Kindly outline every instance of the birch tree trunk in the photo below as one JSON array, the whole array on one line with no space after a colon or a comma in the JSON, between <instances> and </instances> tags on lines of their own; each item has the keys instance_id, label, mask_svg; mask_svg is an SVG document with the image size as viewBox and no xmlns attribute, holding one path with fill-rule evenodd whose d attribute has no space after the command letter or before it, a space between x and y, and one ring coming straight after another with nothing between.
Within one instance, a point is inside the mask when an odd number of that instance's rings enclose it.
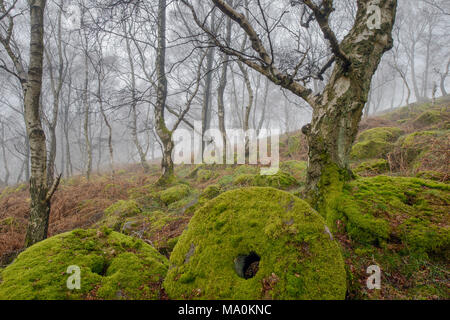
<instances>
[{"instance_id":1,"label":"birch tree trunk","mask_svg":"<svg viewBox=\"0 0 450 320\"><path fill-rule=\"evenodd\" d=\"M174 148L174 144L172 140L172 133L167 127L165 121L165 114L167 95L167 80L165 68L166 48L166 0L159 0L158 9L157 53L156 64L157 86L157 100L155 106L155 128L163 146L161 168L162 166L162 175L156 183L162 185L167 184L175 179L174 170L174 166L172 157L172 153Z\"/></svg>"},{"instance_id":2,"label":"birch tree trunk","mask_svg":"<svg viewBox=\"0 0 450 320\"><path fill-rule=\"evenodd\" d=\"M140 143L138 138L137 127L137 106L136 83L136 78L134 62L131 49L131 41L128 36L132 34L127 31L127 26L123 26L127 35L126 39L126 46L129 64L130 68L131 92L131 117L132 115L131 124L131 133L133 141L138 152L140 162L143 169L145 173L149 173L150 169L146 159L146 154L143 149Z\"/></svg>"},{"instance_id":3,"label":"birch tree trunk","mask_svg":"<svg viewBox=\"0 0 450 320\"><path fill-rule=\"evenodd\" d=\"M351 63L347 69L341 61L337 62L330 79L323 92L316 100L316 105L313 110L313 119L307 137L309 148L309 164L307 178L307 191L313 203L326 215L327 208L336 192L340 192L345 181L354 177L349 167L349 156L356 137L363 110L367 100L373 77L384 53L393 47L392 31L395 20L397 0L386 0L380 2L381 28L370 30L367 25L369 4L365 1L358 1L358 10L354 26L350 32L341 43L340 47Z\"/></svg>"},{"instance_id":4,"label":"birch tree trunk","mask_svg":"<svg viewBox=\"0 0 450 320\"><path fill-rule=\"evenodd\" d=\"M226 164L227 154L227 138L225 116L225 111L224 96L228 80L228 56L224 54L222 58L222 65L221 74L219 82L218 93L218 115L219 129L221 133L222 138L223 152L223 164ZM232 22L230 18L227 18L226 31L226 42L230 44L231 40ZM228 3L229 5L233 6L233 0L229 0Z\"/></svg>"},{"instance_id":5,"label":"birch tree trunk","mask_svg":"<svg viewBox=\"0 0 450 320\"><path fill-rule=\"evenodd\" d=\"M40 115L40 99L42 83L42 75L44 48L43 40L44 28L44 13L46 2L45 0L28 1L30 9L31 32L30 39L30 54L28 75L24 102L25 110L25 120L30 147L31 157L30 194L31 199L30 212L30 218L25 241L26 248L47 238L49 220L51 195L48 187L46 174L47 156L46 141L45 134L43 130Z\"/></svg>"}]
</instances>

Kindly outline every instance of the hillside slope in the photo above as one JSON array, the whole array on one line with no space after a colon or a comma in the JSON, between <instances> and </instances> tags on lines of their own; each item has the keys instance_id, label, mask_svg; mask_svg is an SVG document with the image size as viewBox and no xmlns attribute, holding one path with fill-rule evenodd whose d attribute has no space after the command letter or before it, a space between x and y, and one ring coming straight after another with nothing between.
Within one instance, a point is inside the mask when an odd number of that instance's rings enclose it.
<instances>
[{"instance_id":1,"label":"hillside slope","mask_svg":"<svg viewBox=\"0 0 450 320\"><path fill-rule=\"evenodd\" d=\"M449 299L449 250L450 246L449 213L450 192L449 177L450 139L450 96L438 100L434 107L430 103L401 108L364 120L352 153L352 167L357 178L346 186L344 194L335 200L333 219L327 222L339 243L346 263L348 299ZM215 165L181 166L176 168L177 182L165 189L153 185L159 174L159 166L153 165L150 174L144 175L136 165L120 170L114 178L106 175L97 175L88 182L84 177L74 177L63 181L53 200L49 231L52 236L78 228L107 228L143 240L168 258L195 212L210 200L227 191L244 187L270 187L280 189L301 197L306 175L306 143L300 132L281 137L281 171L275 176L260 176L258 167L245 165L224 167ZM22 249L28 214L29 197L26 184L2 190L0 196L0 268L7 266ZM378 264L383 272L381 290L368 290L365 283L368 276L366 272L367 266Z\"/></svg>"}]
</instances>

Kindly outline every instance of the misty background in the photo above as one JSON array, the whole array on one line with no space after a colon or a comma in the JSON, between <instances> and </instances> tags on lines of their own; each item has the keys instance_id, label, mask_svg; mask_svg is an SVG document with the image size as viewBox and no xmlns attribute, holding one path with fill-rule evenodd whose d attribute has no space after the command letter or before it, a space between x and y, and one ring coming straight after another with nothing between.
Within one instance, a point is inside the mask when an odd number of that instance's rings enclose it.
<instances>
[{"instance_id":1,"label":"misty background","mask_svg":"<svg viewBox=\"0 0 450 320\"><path fill-rule=\"evenodd\" d=\"M114 149L114 166L155 160L161 156L161 146L154 129L156 27L157 4L152 1L137 1L137 5L130 5L123 1L55 0L48 2L46 10L44 73L42 99L42 117L48 143L49 160L53 163L54 171L67 176L108 169L110 146ZM396 25L394 29L394 48L385 55L374 78L365 111L365 116L447 94L450 59L449 1L400 0ZM194 122L204 120L209 128L218 128L217 95L224 55L205 41L197 41L198 30L189 11L179 1L171 1L168 8L167 57L166 66L169 89L167 120L169 127L176 121L200 79L199 92L192 101L192 106L180 126L189 129ZM249 127L258 131L264 128L275 128L284 133L297 131L311 120L311 108L291 93L270 82L263 76L230 59L228 81L224 97L226 128L244 128L245 113L249 111ZM0 187L28 180L30 169L29 149L23 116L23 96L16 70L12 65L4 46L0 46ZM303 55L306 60L299 73L317 73L332 54L318 26L314 24L307 27L297 19L300 8L294 0L265 1L274 30L271 45L277 48L277 62L281 70L292 70ZM10 33L10 21L0 13L0 41L10 37L10 49L20 57L27 57L29 38L27 2L20 1L0 1L0 7L4 10L17 2L9 14L14 17L14 29ZM355 0L340 0L332 17L332 27L340 40L351 28L356 10ZM208 9L209 4L201 4L201 10L212 30L224 29L225 20L219 13ZM322 78L305 79L305 84L315 92L321 91L329 76L330 69ZM243 34L230 39L233 43L247 45ZM27 62L24 58L21 62L25 70ZM200 7L201 1L192 1Z\"/></svg>"}]
</instances>

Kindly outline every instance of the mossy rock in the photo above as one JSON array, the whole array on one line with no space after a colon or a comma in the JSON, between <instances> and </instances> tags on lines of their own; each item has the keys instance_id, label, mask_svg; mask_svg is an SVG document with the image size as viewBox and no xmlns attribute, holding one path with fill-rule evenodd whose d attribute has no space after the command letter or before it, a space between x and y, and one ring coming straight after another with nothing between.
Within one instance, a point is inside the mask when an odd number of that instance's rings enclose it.
<instances>
[{"instance_id":1,"label":"mossy rock","mask_svg":"<svg viewBox=\"0 0 450 320\"><path fill-rule=\"evenodd\" d=\"M238 165L234 170L233 174L234 176L238 176L242 174L258 174L259 170L257 166L245 165Z\"/></svg>"},{"instance_id":2,"label":"mossy rock","mask_svg":"<svg viewBox=\"0 0 450 320\"><path fill-rule=\"evenodd\" d=\"M305 161L289 160L290 161L285 161L280 164L280 169L290 174L298 181L306 181L307 167L307 162Z\"/></svg>"},{"instance_id":3,"label":"mossy rock","mask_svg":"<svg viewBox=\"0 0 450 320\"><path fill-rule=\"evenodd\" d=\"M353 171L357 174L365 176L369 176L378 175L386 172L390 169L388 161L383 159L374 159L362 163L356 166L356 167Z\"/></svg>"},{"instance_id":4,"label":"mossy rock","mask_svg":"<svg viewBox=\"0 0 450 320\"><path fill-rule=\"evenodd\" d=\"M138 215L141 211L136 201L132 200L119 200L105 210L105 213L109 215L116 215L120 216L127 217Z\"/></svg>"},{"instance_id":5,"label":"mossy rock","mask_svg":"<svg viewBox=\"0 0 450 320\"><path fill-rule=\"evenodd\" d=\"M19 255L15 261L0 273L0 300L58 300L105 299L109 300L122 299L139 300L156 299L160 298L161 283L166 274L168 267L168 260L143 241L114 232L108 229L98 230L83 230L79 229L50 238L31 247ZM81 271L81 284L80 289L68 290L67 285L68 278L72 275L67 273L69 266L78 266Z\"/></svg>"},{"instance_id":6,"label":"mossy rock","mask_svg":"<svg viewBox=\"0 0 450 320\"><path fill-rule=\"evenodd\" d=\"M232 175L224 175L219 179L218 184L223 187L228 186L226 185L231 185L233 182L234 176Z\"/></svg>"},{"instance_id":7,"label":"mossy rock","mask_svg":"<svg viewBox=\"0 0 450 320\"><path fill-rule=\"evenodd\" d=\"M428 180L443 181L447 179L447 175L441 172L433 171L421 171L416 174L417 179L418 178L426 179Z\"/></svg>"},{"instance_id":8,"label":"mossy rock","mask_svg":"<svg viewBox=\"0 0 450 320\"><path fill-rule=\"evenodd\" d=\"M359 142L353 146L351 153L351 158L354 160L363 160L370 159L383 158L394 148L394 144L385 141L379 140L369 140L367 141Z\"/></svg>"},{"instance_id":9,"label":"mossy rock","mask_svg":"<svg viewBox=\"0 0 450 320\"><path fill-rule=\"evenodd\" d=\"M434 131L420 131L405 136L399 139L394 150L401 153L403 161L414 171L422 166L422 162L428 162L433 159L433 155L429 153L433 148L437 139L444 141L448 138L449 134L448 132ZM437 155L442 155L442 153L438 151L434 150Z\"/></svg>"},{"instance_id":10,"label":"mossy rock","mask_svg":"<svg viewBox=\"0 0 450 320\"><path fill-rule=\"evenodd\" d=\"M170 261L171 267L163 286L171 299L242 299L246 300L259 299L344 299L346 291L346 275L340 249L329 232L322 217L305 202L286 192L270 188L253 187L229 191L210 201L195 213L187 229L180 238L171 255Z\"/></svg>"},{"instance_id":11,"label":"mossy rock","mask_svg":"<svg viewBox=\"0 0 450 320\"><path fill-rule=\"evenodd\" d=\"M379 176L372 178L363 178L353 181L346 185L343 196L336 201L337 209L345 223L348 235L355 241L364 244L371 244L380 245L393 239L398 239L408 250L446 255L450 247L450 231L448 209L450 202L450 185L416 178Z\"/></svg>"},{"instance_id":12,"label":"mossy rock","mask_svg":"<svg viewBox=\"0 0 450 320\"><path fill-rule=\"evenodd\" d=\"M237 186L252 186L267 187L271 187L284 190L292 188L298 186L298 181L288 173L280 170L276 174L272 175L247 174L243 174L236 176L233 180L233 184Z\"/></svg>"},{"instance_id":13,"label":"mossy rock","mask_svg":"<svg viewBox=\"0 0 450 320\"><path fill-rule=\"evenodd\" d=\"M119 200L104 211L105 215L97 225L111 228L116 231L120 231L125 220L130 217L134 217L140 215L142 212L136 201L132 200Z\"/></svg>"},{"instance_id":14,"label":"mossy rock","mask_svg":"<svg viewBox=\"0 0 450 320\"><path fill-rule=\"evenodd\" d=\"M181 200L187 197L191 192L191 188L187 185L183 184L179 184L179 185L174 186L160 192L159 196L161 200L165 205L169 205L173 203Z\"/></svg>"},{"instance_id":15,"label":"mossy rock","mask_svg":"<svg viewBox=\"0 0 450 320\"><path fill-rule=\"evenodd\" d=\"M351 153L351 159L356 160L377 159L386 157L387 154L394 148L394 144L398 139L404 132L400 128L392 127L379 127L371 129L365 131L359 135L357 142L353 147Z\"/></svg>"},{"instance_id":16,"label":"mossy rock","mask_svg":"<svg viewBox=\"0 0 450 320\"><path fill-rule=\"evenodd\" d=\"M218 196L222 191L220 186L218 185L210 185L204 189L202 194L201 195L202 198L210 200Z\"/></svg>"},{"instance_id":17,"label":"mossy rock","mask_svg":"<svg viewBox=\"0 0 450 320\"><path fill-rule=\"evenodd\" d=\"M440 112L435 110L428 110L417 117L412 123L413 127L416 129L420 129L432 126L432 125L437 124L442 121L442 116Z\"/></svg>"},{"instance_id":18,"label":"mossy rock","mask_svg":"<svg viewBox=\"0 0 450 320\"><path fill-rule=\"evenodd\" d=\"M361 142L373 140L378 140L386 142L395 142L400 136L404 134L404 132L402 129L395 127L376 127L378 128L373 128L365 131L360 134L358 138L358 142Z\"/></svg>"},{"instance_id":19,"label":"mossy rock","mask_svg":"<svg viewBox=\"0 0 450 320\"><path fill-rule=\"evenodd\" d=\"M216 173L210 170L200 169L197 173L197 182L202 183L203 183L215 178L217 176Z\"/></svg>"}]
</instances>

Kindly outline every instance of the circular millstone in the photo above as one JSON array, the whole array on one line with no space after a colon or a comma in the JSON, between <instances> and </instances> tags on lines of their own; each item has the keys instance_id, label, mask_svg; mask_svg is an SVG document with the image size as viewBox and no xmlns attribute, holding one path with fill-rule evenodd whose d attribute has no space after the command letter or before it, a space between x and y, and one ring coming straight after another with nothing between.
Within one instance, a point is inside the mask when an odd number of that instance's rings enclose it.
<instances>
[{"instance_id":1,"label":"circular millstone","mask_svg":"<svg viewBox=\"0 0 450 320\"><path fill-rule=\"evenodd\" d=\"M8 300L12 299L27 300L93 299L159 299L161 292L161 284L167 272L168 264L167 259L145 242L124 235L105 228L101 230L76 230L50 238L31 247L19 255L13 263L0 272L0 300ZM79 290L76 278L79 270Z\"/></svg>"},{"instance_id":2,"label":"circular millstone","mask_svg":"<svg viewBox=\"0 0 450 320\"><path fill-rule=\"evenodd\" d=\"M177 299L344 299L346 291L346 276L343 259L339 248L329 232L322 217L305 202L286 192L270 188L245 188L227 192L210 201L196 213L171 254L170 267L164 286L170 298Z\"/></svg>"}]
</instances>

